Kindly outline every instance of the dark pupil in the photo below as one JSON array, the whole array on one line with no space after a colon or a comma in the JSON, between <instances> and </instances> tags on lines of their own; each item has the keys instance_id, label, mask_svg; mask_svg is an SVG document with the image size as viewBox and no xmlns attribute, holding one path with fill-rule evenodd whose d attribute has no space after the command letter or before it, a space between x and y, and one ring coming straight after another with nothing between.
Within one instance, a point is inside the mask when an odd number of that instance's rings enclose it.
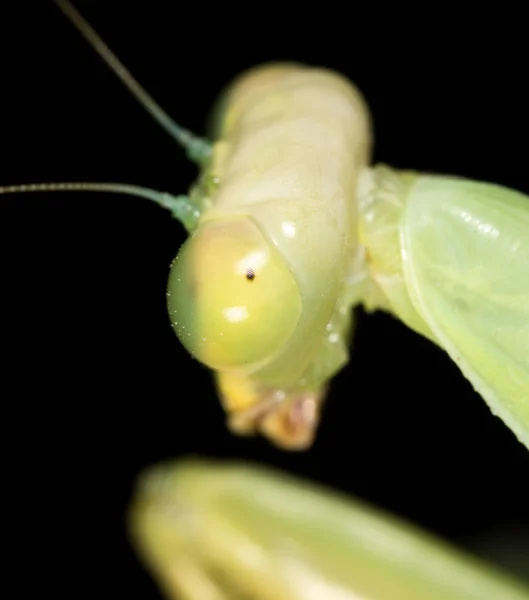
<instances>
[{"instance_id":1,"label":"dark pupil","mask_svg":"<svg viewBox=\"0 0 529 600\"><path fill-rule=\"evenodd\" d=\"M246 278L249 280L253 280L255 277L255 272L252 270L254 269L248 269L246 272Z\"/></svg>"}]
</instances>

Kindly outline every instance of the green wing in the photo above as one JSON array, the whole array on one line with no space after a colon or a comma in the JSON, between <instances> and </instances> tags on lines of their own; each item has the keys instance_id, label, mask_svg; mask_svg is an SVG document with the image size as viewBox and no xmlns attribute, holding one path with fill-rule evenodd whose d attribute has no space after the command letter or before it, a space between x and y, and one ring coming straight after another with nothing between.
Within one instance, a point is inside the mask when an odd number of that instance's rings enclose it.
<instances>
[{"instance_id":1,"label":"green wing","mask_svg":"<svg viewBox=\"0 0 529 600\"><path fill-rule=\"evenodd\" d=\"M498 186L453 178L420 176L411 190L403 216L401 231L405 278L413 302L444 348L488 404L494 414L500 417L525 445L529 447L529 198L520 193Z\"/></svg>"}]
</instances>

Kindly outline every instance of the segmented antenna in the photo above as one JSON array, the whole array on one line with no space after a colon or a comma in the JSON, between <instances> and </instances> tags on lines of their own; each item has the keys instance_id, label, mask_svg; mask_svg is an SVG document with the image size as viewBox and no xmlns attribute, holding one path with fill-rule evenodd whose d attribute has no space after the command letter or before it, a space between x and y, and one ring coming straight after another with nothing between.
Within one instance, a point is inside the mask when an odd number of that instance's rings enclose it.
<instances>
[{"instance_id":1,"label":"segmented antenna","mask_svg":"<svg viewBox=\"0 0 529 600\"><path fill-rule=\"evenodd\" d=\"M55 0L57 5L109 67L140 103L151 115L186 151L189 158L197 163L202 164L208 159L211 153L211 145L209 141L199 137L177 124L137 81L110 49L102 39L72 4L67 0Z\"/></svg>"},{"instance_id":2,"label":"segmented antenna","mask_svg":"<svg viewBox=\"0 0 529 600\"><path fill-rule=\"evenodd\" d=\"M67 182L45 183L14 185L0 187L0 195L41 192L49 192L72 191L113 193L130 195L150 200L162 207L170 210L175 218L179 220L190 233L194 230L200 216L200 211L187 196L174 196L168 193L130 184L118 183Z\"/></svg>"},{"instance_id":3,"label":"segmented antenna","mask_svg":"<svg viewBox=\"0 0 529 600\"><path fill-rule=\"evenodd\" d=\"M142 105L177 142L186 149L188 156L196 162L203 163L210 156L211 146L208 141L198 137L175 123L167 114L139 84L68 0L55 0L58 6L95 49L111 69L121 80ZM175 218L179 220L190 233L196 228L201 212L199 208L188 196L182 195L175 196L171 194L131 184L110 182L55 182L2 186L0 190L0 195L42 192L54 192L69 191L114 193L134 196L150 200L162 207L170 210Z\"/></svg>"}]
</instances>

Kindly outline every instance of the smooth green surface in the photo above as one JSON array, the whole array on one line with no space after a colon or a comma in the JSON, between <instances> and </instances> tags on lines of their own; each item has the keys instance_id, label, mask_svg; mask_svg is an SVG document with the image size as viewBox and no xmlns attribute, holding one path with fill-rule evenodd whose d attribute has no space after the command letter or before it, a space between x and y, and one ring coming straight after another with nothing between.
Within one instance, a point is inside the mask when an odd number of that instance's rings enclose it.
<instances>
[{"instance_id":1,"label":"smooth green surface","mask_svg":"<svg viewBox=\"0 0 529 600\"><path fill-rule=\"evenodd\" d=\"M476 560L410 526L364 504L286 475L259 467L196 461L185 461L161 466L148 472L140 481L130 514L131 531L136 546L168 598L191 600L302 600L529 600L529 589L493 567Z\"/></svg>"},{"instance_id":2,"label":"smooth green surface","mask_svg":"<svg viewBox=\"0 0 529 600\"><path fill-rule=\"evenodd\" d=\"M168 308L173 327L182 343L192 355L210 368L222 370L239 369L270 361L287 342L296 327L302 308L300 292L295 278L275 248L265 237L252 219L244 217L207 221L184 244L172 265L168 285Z\"/></svg>"}]
</instances>

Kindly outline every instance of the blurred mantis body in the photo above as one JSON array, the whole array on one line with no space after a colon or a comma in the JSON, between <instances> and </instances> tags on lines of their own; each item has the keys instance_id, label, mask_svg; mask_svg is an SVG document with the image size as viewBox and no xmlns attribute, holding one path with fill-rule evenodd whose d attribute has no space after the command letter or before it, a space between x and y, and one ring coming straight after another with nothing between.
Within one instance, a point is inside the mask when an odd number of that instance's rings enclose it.
<instances>
[{"instance_id":1,"label":"blurred mantis body","mask_svg":"<svg viewBox=\"0 0 529 600\"><path fill-rule=\"evenodd\" d=\"M371 132L368 110L360 94L348 81L329 71L288 64L264 66L248 72L230 87L219 106L213 145L176 125L132 77L68 1L56 2L140 101L203 169L188 196L176 196L127 184L102 183L50 184L4 187L0 193L47 190L73 190L129 193L148 198L171 210L190 233L171 268L168 287L168 311L177 336L193 356L213 370L232 431L242 434L263 433L283 448L307 448L313 440L328 382L347 363L352 307L361 304L368 310L384 309L445 350L492 409L527 447L529 436L529 199L520 193L498 186L461 179L397 171L385 166L370 167Z\"/></svg>"},{"instance_id":2,"label":"blurred mantis body","mask_svg":"<svg viewBox=\"0 0 529 600\"><path fill-rule=\"evenodd\" d=\"M130 512L130 524L135 546L168 597L181 600L371 600L529 600L529 589L490 566L473 559L411 527L360 503L311 486L306 483L256 466L225 465L188 461L158 467L146 473L140 481Z\"/></svg>"}]
</instances>

